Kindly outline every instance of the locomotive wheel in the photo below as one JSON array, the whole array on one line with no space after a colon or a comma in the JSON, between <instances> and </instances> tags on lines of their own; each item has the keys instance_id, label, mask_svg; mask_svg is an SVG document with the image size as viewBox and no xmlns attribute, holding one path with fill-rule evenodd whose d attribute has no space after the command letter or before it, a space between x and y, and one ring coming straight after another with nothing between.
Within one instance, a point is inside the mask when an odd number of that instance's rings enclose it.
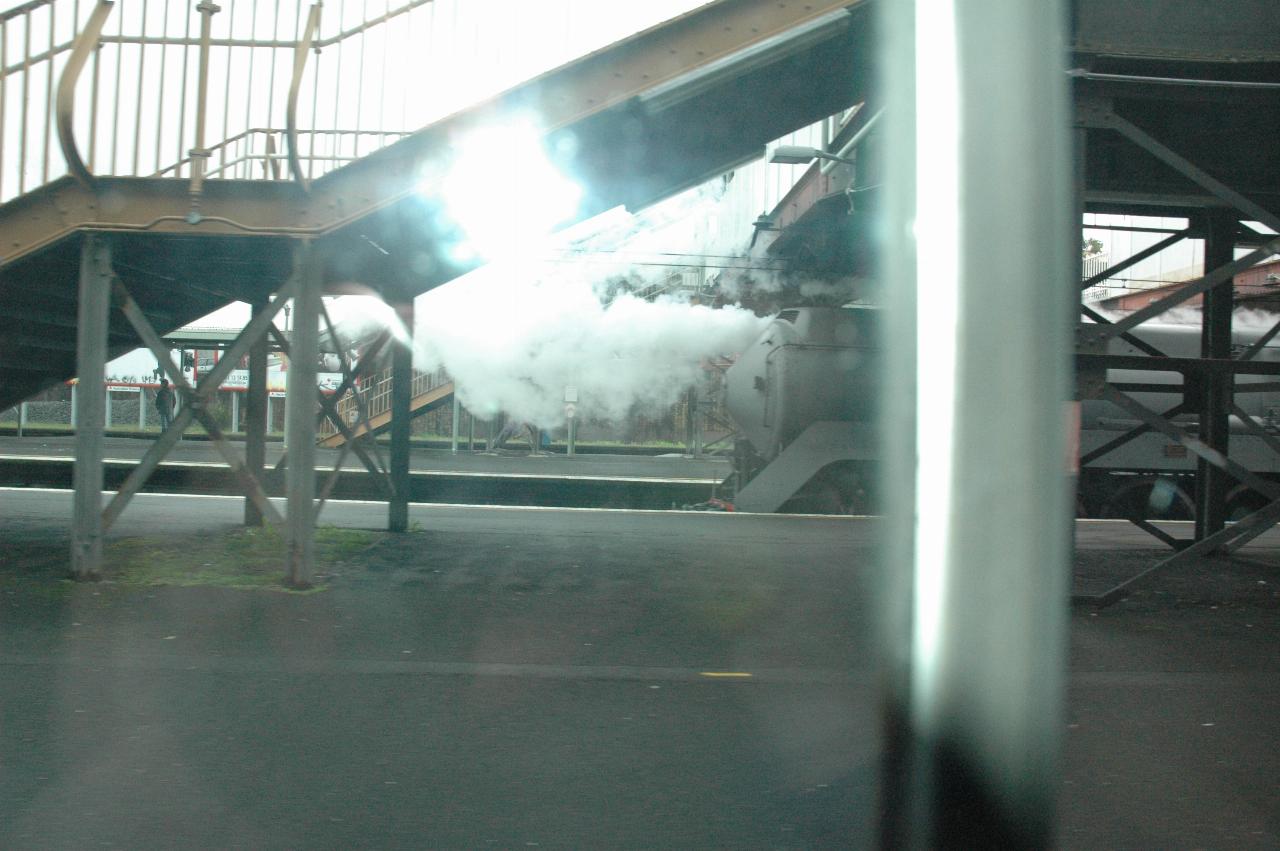
<instances>
[{"instance_id":1,"label":"locomotive wheel","mask_svg":"<svg viewBox=\"0 0 1280 851\"><path fill-rule=\"evenodd\" d=\"M1231 492L1227 498L1227 519L1231 521L1239 521L1270 503L1268 498L1249 488L1242 485Z\"/></svg>"},{"instance_id":2,"label":"locomotive wheel","mask_svg":"<svg viewBox=\"0 0 1280 851\"><path fill-rule=\"evenodd\" d=\"M1164 477L1149 476L1138 478L1121 487L1109 495L1102 506L1101 517L1113 519L1180 520L1194 519L1195 513L1194 503L1189 495L1172 480Z\"/></svg>"},{"instance_id":3,"label":"locomotive wheel","mask_svg":"<svg viewBox=\"0 0 1280 851\"><path fill-rule=\"evenodd\" d=\"M811 483L811 484L790 499L779 509L779 513L794 514L849 514L849 508L843 501L839 488L830 482Z\"/></svg>"}]
</instances>

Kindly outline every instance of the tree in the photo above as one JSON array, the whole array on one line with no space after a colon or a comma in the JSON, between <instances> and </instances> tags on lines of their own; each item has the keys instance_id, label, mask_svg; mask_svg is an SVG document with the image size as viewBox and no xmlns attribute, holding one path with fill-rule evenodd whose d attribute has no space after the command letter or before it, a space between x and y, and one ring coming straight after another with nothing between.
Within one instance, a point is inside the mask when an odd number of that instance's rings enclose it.
<instances>
[{"instance_id":1,"label":"tree","mask_svg":"<svg viewBox=\"0 0 1280 851\"><path fill-rule=\"evenodd\" d=\"M1095 238L1082 240L1082 256L1085 258L1098 255L1102 253L1104 247L1101 241Z\"/></svg>"}]
</instances>

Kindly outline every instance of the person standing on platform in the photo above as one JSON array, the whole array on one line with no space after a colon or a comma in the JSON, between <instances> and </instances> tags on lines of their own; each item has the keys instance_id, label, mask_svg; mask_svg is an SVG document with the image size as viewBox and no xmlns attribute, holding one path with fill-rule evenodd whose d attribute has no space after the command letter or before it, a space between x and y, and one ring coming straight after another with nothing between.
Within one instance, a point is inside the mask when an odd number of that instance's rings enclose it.
<instances>
[{"instance_id":1,"label":"person standing on platform","mask_svg":"<svg viewBox=\"0 0 1280 851\"><path fill-rule=\"evenodd\" d=\"M156 391L154 403L160 419L161 431L166 430L172 422L175 398L167 378L160 377L160 388Z\"/></svg>"}]
</instances>

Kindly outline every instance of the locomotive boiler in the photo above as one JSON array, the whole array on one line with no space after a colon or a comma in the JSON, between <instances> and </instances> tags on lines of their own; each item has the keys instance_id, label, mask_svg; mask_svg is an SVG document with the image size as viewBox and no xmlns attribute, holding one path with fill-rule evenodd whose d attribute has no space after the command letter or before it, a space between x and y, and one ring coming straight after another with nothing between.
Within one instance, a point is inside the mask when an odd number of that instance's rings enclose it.
<instances>
[{"instance_id":1,"label":"locomotive boiler","mask_svg":"<svg viewBox=\"0 0 1280 851\"><path fill-rule=\"evenodd\" d=\"M881 345L878 308L866 306L783 309L726 373L726 405L742 435L735 446L735 465L739 486L736 504L739 510L839 513L868 510L873 481L875 416L877 408Z\"/></svg>"}]
</instances>

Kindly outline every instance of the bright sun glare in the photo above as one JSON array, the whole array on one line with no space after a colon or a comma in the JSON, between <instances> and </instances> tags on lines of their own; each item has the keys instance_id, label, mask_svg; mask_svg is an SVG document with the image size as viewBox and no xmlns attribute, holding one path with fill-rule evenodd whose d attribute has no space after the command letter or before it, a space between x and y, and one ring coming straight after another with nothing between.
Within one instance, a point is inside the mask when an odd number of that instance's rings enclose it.
<instances>
[{"instance_id":1,"label":"bright sun glare","mask_svg":"<svg viewBox=\"0 0 1280 851\"><path fill-rule=\"evenodd\" d=\"M583 189L551 163L544 148L541 131L532 120L520 119L509 123L485 127L456 140L453 146L455 158L437 188L449 217L461 228L466 240L455 248L458 259L508 260L535 255L554 228L567 222L578 209Z\"/></svg>"}]
</instances>

